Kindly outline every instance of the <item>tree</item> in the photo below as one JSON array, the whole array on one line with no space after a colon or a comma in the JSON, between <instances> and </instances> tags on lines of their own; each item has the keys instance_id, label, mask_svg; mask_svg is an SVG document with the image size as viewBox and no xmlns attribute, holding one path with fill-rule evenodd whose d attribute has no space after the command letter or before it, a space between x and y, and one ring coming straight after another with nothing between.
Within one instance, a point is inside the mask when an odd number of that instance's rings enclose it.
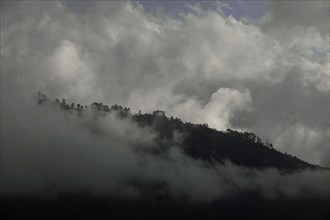
<instances>
[{"instance_id":1,"label":"tree","mask_svg":"<svg viewBox=\"0 0 330 220\"><path fill-rule=\"evenodd\" d=\"M99 112L103 110L103 103L99 103L95 102L91 104L91 109L95 111L99 111Z\"/></svg>"},{"instance_id":2,"label":"tree","mask_svg":"<svg viewBox=\"0 0 330 220\"><path fill-rule=\"evenodd\" d=\"M156 116L165 116L165 112L160 110L157 110L153 112L153 115Z\"/></svg>"},{"instance_id":3,"label":"tree","mask_svg":"<svg viewBox=\"0 0 330 220\"><path fill-rule=\"evenodd\" d=\"M60 104L60 105L62 109L66 109L66 99L63 98Z\"/></svg>"},{"instance_id":4,"label":"tree","mask_svg":"<svg viewBox=\"0 0 330 220\"><path fill-rule=\"evenodd\" d=\"M108 112L110 111L110 109L108 105L103 105L103 111Z\"/></svg>"},{"instance_id":5,"label":"tree","mask_svg":"<svg viewBox=\"0 0 330 220\"><path fill-rule=\"evenodd\" d=\"M46 101L46 95L45 95L40 92L39 91L37 95L38 103L39 104L40 104Z\"/></svg>"}]
</instances>

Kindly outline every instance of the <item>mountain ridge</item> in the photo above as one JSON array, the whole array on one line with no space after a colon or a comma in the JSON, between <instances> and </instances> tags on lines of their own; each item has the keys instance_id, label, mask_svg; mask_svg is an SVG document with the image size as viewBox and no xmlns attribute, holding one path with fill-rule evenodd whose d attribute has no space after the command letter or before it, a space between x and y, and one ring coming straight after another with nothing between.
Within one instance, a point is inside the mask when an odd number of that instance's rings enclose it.
<instances>
[{"instance_id":1,"label":"mountain ridge","mask_svg":"<svg viewBox=\"0 0 330 220\"><path fill-rule=\"evenodd\" d=\"M180 119L166 116L164 111L156 110L151 113L140 114L141 112L134 114L130 113L130 108L120 106L116 104L111 106L98 102L93 102L89 108L91 112L100 117L114 113L119 119L128 118L141 127L146 127L151 129L156 132L158 136L156 141L160 148L156 148L152 153L156 154L169 149L171 144L173 145L175 132L179 132L180 134L184 134L183 141L179 145L181 150L187 155L194 159L201 160L213 165L217 163L223 164L227 161L240 166L251 168L256 168L260 169L273 167L285 171L292 171L304 169L327 169L320 166L311 164L289 154L281 152L274 148L272 144L267 142L263 142L257 135L251 132L241 132L230 129L223 131L219 131L213 128L209 128L207 124L195 124L188 122L182 122ZM80 116L89 107L78 104L67 104L65 98L60 102L57 98L50 103L53 103L65 111L76 111ZM38 104L40 105L49 102L48 98L43 93L38 93Z\"/></svg>"}]
</instances>

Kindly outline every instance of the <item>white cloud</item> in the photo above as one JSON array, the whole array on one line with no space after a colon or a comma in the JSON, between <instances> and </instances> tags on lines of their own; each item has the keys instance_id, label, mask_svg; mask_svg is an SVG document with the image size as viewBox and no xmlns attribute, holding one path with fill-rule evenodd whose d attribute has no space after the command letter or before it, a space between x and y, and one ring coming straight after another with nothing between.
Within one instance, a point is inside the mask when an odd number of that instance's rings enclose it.
<instances>
[{"instance_id":1,"label":"white cloud","mask_svg":"<svg viewBox=\"0 0 330 220\"><path fill-rule=\"evenodd\" d=\"M329 148L330 132L329 128L324 130L317 128L310 128L298 123L288 126L290 127L277 126L273 131L272 135L274 139L274 143L281 151L286 152L290 152L303 160L319 162L329 167L329 160L330 150ZM315 147L319 152L319 154L315 154Z\"/></svg>"},{"instance_id":2,"label":"white cloud","mask_svg":"<svg viewBox=\"0 0 330 220\"><path fill-rule=\"evenodd\" d=\"M190 121L194 123L204 124L206 121L210 127L215 128L219 130L226 130L230 125L230 118L234 115L236 110L250 111L252 101L248 90L242 91L226 88L220 88L214 93L213 93L208 103L204 105L199 102L195 99L189 99L176 105L173 109L173 114L177 115L185 121Z\"/></svg>"},{"instance_id":3,"label":"white cloud","mask_svg":"<svg viewBox=\"0 0 330 220\"><path fill-rule=\"evenodd\" d=\"M311 162L327 165L323 149L328 149L327 134L320 131L328 129L329 113L329 83L328 78L329 32L323 31L329 20L324 20L328 15L323 13L328 3L317 3L315 7L280 1L273 4L272 19L260 25L247 25L230 17L225 18L216 11L199 9L182 15L180 20L163 14L155 17L145 13L140 7L128 2L95 2L83 13L74 13L60 2L40 3L17 2L8 4L1 8L1 99L10 99L11 85L17 85L28 94L32 91L42 90L52 97L62 97L85 105L95 101L102 101L106 103L126 105L136 112L139 108L144 112L162 108L170 115L181 117L187 121L206 123L215 128L224 129L228 126L253 131L272 142L285 143L292 143L293 147L274 146L290 153L305 152L298 155ZM287 135L294 112L296 121L310 132L316 132L318 141L311 142L307 145L300 145L298 139L293 141L294 135ZM287 4L299 10L292 18L288 15L293 11L282 9ZM317 16L302 13L309 9ZM237 120L247 115L248 120Z\"/></svg>"}]
</instances>

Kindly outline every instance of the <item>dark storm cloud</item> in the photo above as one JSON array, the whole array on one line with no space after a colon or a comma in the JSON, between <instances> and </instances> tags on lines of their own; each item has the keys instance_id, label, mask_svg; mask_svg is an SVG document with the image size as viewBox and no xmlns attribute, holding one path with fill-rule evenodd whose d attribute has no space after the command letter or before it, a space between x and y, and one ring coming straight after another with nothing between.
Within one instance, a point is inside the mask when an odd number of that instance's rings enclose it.
<instances>
[{"instance_id":1,"label":"dark storm cloud","mask_svg":"<svg viewBox=\"0 0 330 220\"><path fill-rule=\"evenodd\" d=\"M217 12L191 5L191 11L179 19L162 14L155 17L145 12L140 4L125 2L97 2L81 14L73 11L61 2L14 2L9 4L1 2L1 168L2 192L30 192L35 193L51 190L89 190L112 194L118 190L127 196L138 196L139 192L127 182L137 177L141 182L166 181L172 194L187 194L196 199L207 200L235 191L232 187L236 184L239 189L258 189L271 196L280 194L302 196L306 190L311 193L315 189L318 195L327 195L328 173L307 171L290 176L284 175L275 170L257 171L229 166L210 168L200 162L189 159L179 151L168 152L171 160L149 156L142 157L134 151L134 145L155 146L153 132L138 129L129 121L122 122L110 117L106 121L109 125L100 125L107 133L107 137L95 138L79 127L79 123L89 123L88 117L82 122L73 118L67 122L60 113L50 109L37 108L32 98L37 91L41 91L52 97L67 98L68 102L78 102L85 105L95 101L128 106L136 113L140 108L143 112L161 109L174 116L197 123L207 123L212 127L219 129L230 127L243 130L250 130L274 143L276 148L298 156L310 162L329 166L329 99L328 64L329 36L316 22L326 23L321 17L306 16L313 20L296 28L276 20L281 16L274 5L271 20L261 21L261 26L247 25L231 17L226 18ZM289 186L288 191L273 183L277 181ZM318 188L311 183L315 179L319 180ZM239 177L252 176L244 181ZM282 37L281 33L287 33L288 38ZM300 22L296 18L288 23Z\"/></svg>"}]
</instances>

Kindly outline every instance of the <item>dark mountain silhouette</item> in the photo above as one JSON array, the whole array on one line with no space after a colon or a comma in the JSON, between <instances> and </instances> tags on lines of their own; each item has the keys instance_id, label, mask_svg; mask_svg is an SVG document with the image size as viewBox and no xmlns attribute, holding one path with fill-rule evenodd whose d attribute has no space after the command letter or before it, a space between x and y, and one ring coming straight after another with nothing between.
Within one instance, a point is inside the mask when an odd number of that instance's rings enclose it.
<instances>
[{"instance_id":1,"label":"dark mountain silhouette","mask_svg":"<svg viewBox=\"0 0 330 220\"><path fill-rule=\"evenodd\" d=\"M229 161L237 165L246 167L263 168L273 167L285 171L291 171L308 168L322 168L317 165L310 164L286 153L283 153L275 149L272 144L263 142L256 134L249 132L240 132L230 129L223 131L218 131L215 129L209 128L207 124L195 124L187 122L183 123L180 119L166 116L164 111L157 110L152 113L139 114L131 114L130 108L114 105L110 107L101 103L95 102L90 105L91 110L97 115L101 117L107 114L115 114L120 118L124 118L128 117L141 127L148 127L158 133L157 143L160 147L154 149L151 153L161 153L167 150L175 144L174 135L176 131L184 135L183 142L179 145L185 154L195 159L201 159L211 164L218 163L222 164ZM75 106L73 102L70 106L63 98L61 103L57 98L54 103L60 106L63 110L80 112L86 110L88 106L79 105ZM41 104L47 101L45 95L39 94L38 103Z\"/></svg>"},{"instance_id":2,"label":"dark mountain silhouette","mask_svg":"<svg viewBox=\"0 0 330 220\"><path fill-rule=\"evenodd\" d=\"M329 197L291 197L281 196L271 199L265 199L256 189L248 190L230 197L218 198L211 202L191 202L183 197L173 197L165 193L158 195L157 190L163 191L166 186L162 183L147 185L132 180L133 185L143 191L145 196L137 199L113 198L99 197L89 193L81 193L63 192L55 198L45 198L37 196L27 197L20 196L2 197L0 203L0 219L141 219L233 219L321 219L328 219L330 215L328 207L329 203ZM278 151L269 143L264 143L256 134L247 132L240 132L229 129L225 131L219 131L210 128L205 124L193 124L188 122L184 123L180 119L166 116L165 112L158 110L151 113L141 114L140 110L138 114L132 114L129 108L117 105L109 106L99 102L92 103L89 107L74 103L68 104L65 99L52 101L48 100L46 96L40 93L36 102L41 106L49 104L60 109L65 113L76 114L82 118L85 112L91 112L99 121L108 114L114 114L120 119L129 119L138 126L156 132L156 147L146 149L140 148L145 153L160 155L174 147L179 147L184 154L194 159L203 161L210 166L218 164L224 164L228 161L247 169L252 168L261 169L274 168L288 174L306 169L311 170L325 169L316 165L312 165L293 156ZM89 126L89 131L98 135L102 135L102 129Z\"/></svg>"},{"instance_id":3,"label":"dark mountain silhouette","mask_svg":"<svg viewBox=\"0 0 330 220\"><path fill-rule=\"evenodd\" d=\"M200 159L212 163L223 163L228 160L235 164L242 166L260 168L275 167L282 170L293 170L318 167L319 166L312 165L288 154L284 154L274 149L272 144L264 143L258 136L253 133L244 132L240 132L229 129L225 131L219 131L210 128L205 124L201 124L183 123L180 119L168 118L164 115L159 115L156 110L153 114L147 114L133 115L132 118L141 126L151 126L159 135L159 144L163 146L163 150L167 148L166 143L162 142L162 139L171 140L175 131L177 131L185 134L182 146L184 152L195 159Z\"/></svg>"}]
</instances>

